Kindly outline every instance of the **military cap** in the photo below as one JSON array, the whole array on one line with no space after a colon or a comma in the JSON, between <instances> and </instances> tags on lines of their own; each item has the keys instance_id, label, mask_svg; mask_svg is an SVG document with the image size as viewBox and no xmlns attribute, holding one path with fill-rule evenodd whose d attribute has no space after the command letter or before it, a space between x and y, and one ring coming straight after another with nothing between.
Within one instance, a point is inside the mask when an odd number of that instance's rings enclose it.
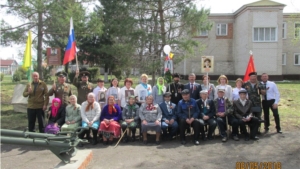
<instances>
[{"instance_id":1,"label":"military cap","mask_svg":"<svg viewBox=\"0 0 300 169\"><path fill-rule=\"evenodd\" d=\"M252 72L248 74L248 76L255 75L257 75L257 72Z\"/></svg>"},{"instance_id":2,"label":"military cap","mask_svg":"<svg viewBox=\"0 0 300 169\"><path fill-rule=\"evenodd\" d=\"M207 95L208 91L209 90L204 89L206 90L202 90L201 89L200 94L205 94L206 93Z\"/></svg>"},{"instance_id":3,"label":"military cap","mask_svg":"<svg viewBox=\"0 0 300 169\"><path fill-rule=\"evenodd\" d=\"M81 76L87 76L91 74L87 71L83 71L81 72L80 73Z\"/></svg>"},{"instance_id":4,"label":"military cap","mask_svg":"<svg viewBox=\"0 0 300 169\"><path fill-rule=\"evenodd\" d=\"M101 79L97 79L97 82L103 82L105 81Z\"/></svg>"},{"instance_id":5,"label":"military cap","mask_svg":"<svg viewBox=\"0 0 300 169\"><path fill-rule=\"evenodd\" d=\"M219 87L218 92L225 92L225 89L221 88L220 89Z\"/></svg>"},{"instance_id":6,"label":"military cap","mask_svg":"<svg viewBox=\"0 0 300 169\"><path fill-rule=\"evenodd\" d=\"M55 74L55 75L59 77L63 77L61 76L66 77L67 75L67 73L63 71L60 71Z\"/></svg>"},{"instance_id":7,"label":"military cap","mask_svg":"<svg viewBox=\"0 0 300 169\"><path fill-rule=\"evenodd\" d=\"M238 94L243 93L247 94L247 91L244 89L242 89L238 92L240 93Z\"/></svg>"},{"instance_id":8,"label":"military cap","mask_svg":"<svg viewBox=\"0 0 300 169\"><path fill-rule=\"evenodd\" d=\"M188 89L184 89L181 93L182 95L187 94L189 94L189 90Z\"/></svg>"},{"instance_id":9,"label":"military cap","mask_svg":"<svg viewBox=\"0 0 300 169\"><path fill-rule=\"evenodd\" d=\"M163 94L163 97L171 97L171 93L169 92L167 92Z\"/></svg>"},{"instance_id":10,"label":"military cap","mask_svg":"<svg viewBox=\"0 0 300 169\"><path fill-rule=\"evenodd\" d=\"M173 76L173 78L180 78L180 75L177 73L175 73L171 76Z\"/></svg>"}]
</instances>

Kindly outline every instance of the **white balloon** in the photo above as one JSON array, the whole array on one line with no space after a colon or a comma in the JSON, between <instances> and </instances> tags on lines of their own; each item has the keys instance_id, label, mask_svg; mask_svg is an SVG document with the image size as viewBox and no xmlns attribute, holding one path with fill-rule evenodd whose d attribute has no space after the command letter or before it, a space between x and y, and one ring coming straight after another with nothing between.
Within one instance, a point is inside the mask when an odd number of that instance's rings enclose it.
<instances>
[{"instance_id":1,"label":"white balloon","mask_svg":"<svg viewBox=\"0 0 300 169\"><path fill-rule=\"evenodd\" d=\"M170 51L171 51L171 47L169 45L165 45L163 49L163 50L165 54L169 55Z\"/></svg>"}]
</instances>

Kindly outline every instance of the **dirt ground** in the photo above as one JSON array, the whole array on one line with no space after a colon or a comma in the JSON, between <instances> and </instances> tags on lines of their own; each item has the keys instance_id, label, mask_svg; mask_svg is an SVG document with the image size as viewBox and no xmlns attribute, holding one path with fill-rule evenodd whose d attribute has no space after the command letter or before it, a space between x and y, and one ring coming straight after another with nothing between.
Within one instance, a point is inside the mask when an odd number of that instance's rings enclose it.
<instances>
[{"instance_id":1,"label":"dirt ground","mask_svg":"<svg viewBox=\"0 0 300 169\"><path fill-rule=\"evenodd\" d=\"M188 137L186 146L181 145L179 138L172 141L163 142L159 145L154 144L155 135L151 135L148 139L150 143L146 146L139 141L126 143L122 143L115 149L111 146L103 146L101 142L94 146L87 144L82 149L93 149L93 158L88 168L93 169L105 168L108 169L131 168L161 168L165 169L170 168L175 168L188 169L192 168L203 169L221 169L240 168L236 166L237 162L258 162L258 165L262 165L266 162L280 162L282 169L300 169L300 131L286 131L282 134L278 134L272 129L269 133L260 135L260 141L245 141L242 139L239 141L233 141L231 138L227 143L222 143L220 137L216 136L214 140L208 141L201 141L199 146L195 146ZM17 168L32 169L53 168L61 161L47 149L26 146L22 146L3 144L1 146L1 168L6 169L13 169ZM215 132L218 136L218 131Z\"/></svg>"}]
</instances>

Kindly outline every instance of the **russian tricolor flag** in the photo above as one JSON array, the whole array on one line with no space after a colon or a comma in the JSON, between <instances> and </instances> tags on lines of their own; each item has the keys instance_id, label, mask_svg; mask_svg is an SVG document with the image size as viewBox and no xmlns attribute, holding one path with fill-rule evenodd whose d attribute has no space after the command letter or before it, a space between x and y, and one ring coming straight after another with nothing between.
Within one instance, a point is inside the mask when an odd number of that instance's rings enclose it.
<instances>
[{"instance_id":1,"label":"russian tricolor flag","mask_svg":"<svg viewBox=\"0 0 300 169\"><path fill-rule=\"evenodd\" d=\"M68 39L68 43L66 47L63 63L63 65L64 65L73 60L74 59L75 59L76 50L75 33L74 34L73 20L71 16L70 21L70 30Z\"/></svg>"}]
</instances>

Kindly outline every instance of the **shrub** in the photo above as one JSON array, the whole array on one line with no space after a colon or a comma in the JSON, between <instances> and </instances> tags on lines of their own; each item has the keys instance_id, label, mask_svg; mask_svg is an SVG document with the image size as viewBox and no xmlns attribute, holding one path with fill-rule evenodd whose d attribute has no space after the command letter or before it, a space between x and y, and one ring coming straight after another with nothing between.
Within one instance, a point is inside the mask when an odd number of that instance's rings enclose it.
<instances>
[{"instance_id":1,"label":"shrub","mask_svg":"<svg viewBox=\"0 0 300 169\"><path fill-rule=\"evenodd\" d=\"M168 84L172 82L172 75L170 71L171 70L169 70L165 73L164 78L167 83Z\"/></svg>"},{"instance_id":2,"label":"shrub","mask_svg":"<svg viewBox=\"0 0 300 169\"><path fill-rule=\"evenodd\" d=\"M0 81L3 81L4 75L3 73L0 73Z\"/></svg>"},{"instance_id":3,"label":"shrub","mask_svg":"<svg viewBox=\"0 0 300 169\"><path fill-rule=\"evenodd\" d=\"M100 76L100 69L97 67L90 67L92 68L88 68L89 73L90 71L89 81L96 81L98 76Z\"/></svg>"},{"instance_id":4,"label":"shrub","mask_svg":"<svg viewBox=\"0 0 300 169\"><path fill-rule=\"evenodd\" d=\"M21 67L19 67L15 72L13 76L13 82L17 82L23 80L27 80L27 72Z\"/></svg>"}]
</instances>

